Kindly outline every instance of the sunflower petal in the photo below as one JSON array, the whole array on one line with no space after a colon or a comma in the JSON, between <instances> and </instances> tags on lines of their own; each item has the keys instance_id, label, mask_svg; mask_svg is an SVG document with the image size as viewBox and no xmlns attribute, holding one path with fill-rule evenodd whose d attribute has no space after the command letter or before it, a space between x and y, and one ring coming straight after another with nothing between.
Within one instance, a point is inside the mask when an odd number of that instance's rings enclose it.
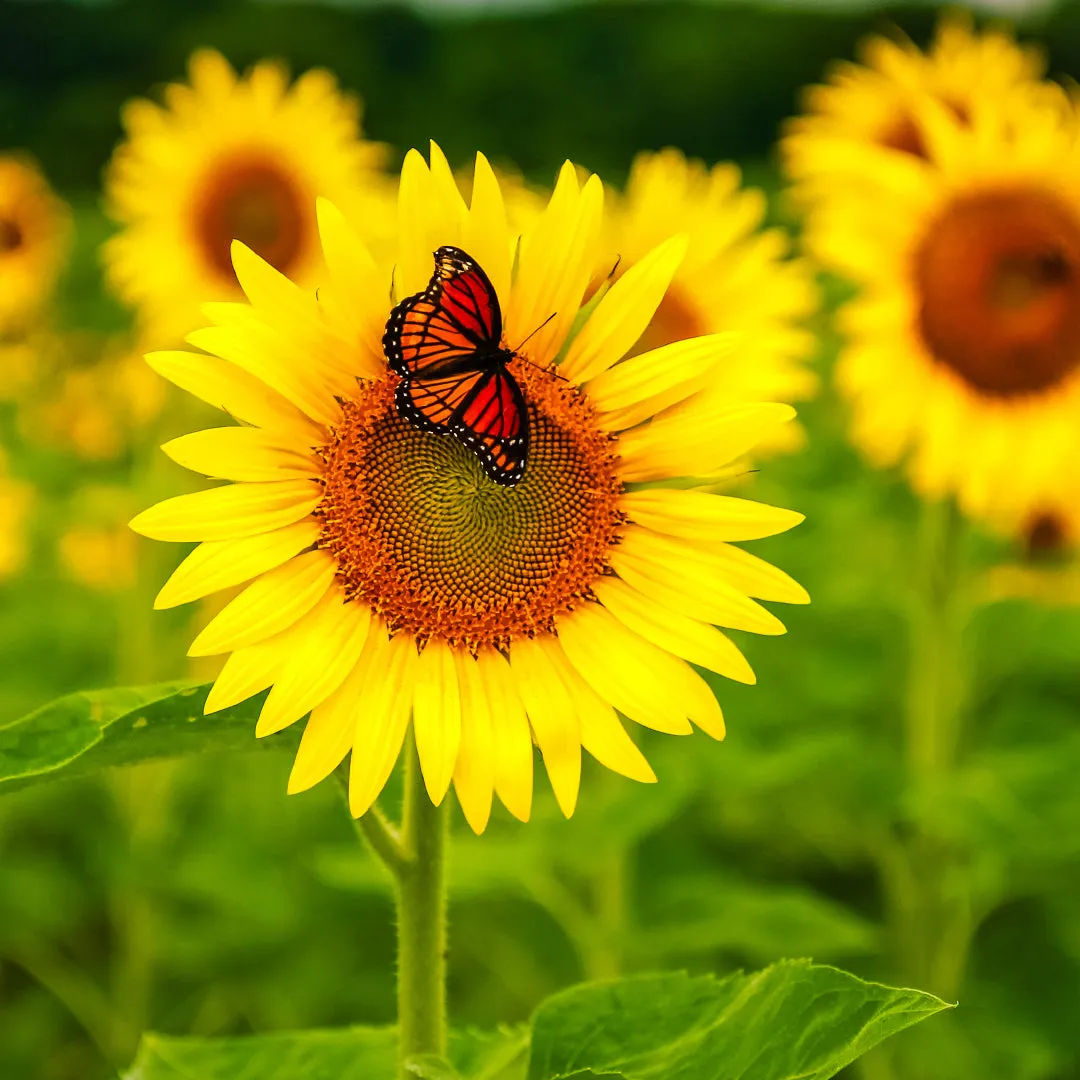
<instances>
[{"instance_id":1,"label":"sunflower petal","mask_svg":"<svg viewBox=\"0 0 1080 1080\"><path fill-rule=\"evenodd\" d=\"M656 776L641 752L622 726L613 707L602 699L581 677L569 662L561 645L555 636L543 636L537 640L568 691L580 725L581 746L604 766L622 775L646 783L656 782Z\"/></svg>"},{"instance_id":2,"label":"sunflower petal","mask_svg":"<svg viewBox=\"0 0 1080 1080\"><path fill-rule=\"evenodd\" d=\"M134 531L155 540L174 541L204 541L236 539L282 528L307 516L318 504L322 495L320 487L307 480L289 480L280 482L231 484L168 499L140 513L128 524Z\"/></svg>"},{"instance_id":3,"label":"sunflower petal","mask_svg":"<svg viewBox=\"0 0 1080 1080\"><path fill-rule=\"evenodd\" d=\"M483 833L489 821L494 791L495 755L489 698L481 678L479 663L465 651L454 650L461 698L461 739L453 776L455 790L465 818L476 835Z\"/></svg>"},{"instance_id":4,"label":"sunflower petal","mask_svg":"<svg viewBox=\"0 0 1080 1080\"><path fill-rule=\"evenodd\" d=\"M625 482L642 482L686 476L709 476L748 451L758 443L773 434L778 426L793 419L796 413L790 406L770 403L731 406L725 409L705 409L696 403L699 394L663 412L650 422L623 433L620 438L621 473Z\"/></svg>"},{"instance_id":5,"label":"sunflower petal","mask_svg":"<svg viewBox=\"0 0 1080 1080\"><path fill-rule=\"evenodd\" d=\"M184 351L159 351L146 354L146 363L160 375L194 396L248 424L276 431L283 430L295 436L299 445L318 445L322 438L320 430L293 405L255 376L221 358Z\"/></svg>"},{"instance_id":6,"label":"sunflower petal","mask_svg":"<svg viewBox=\"0 0 1080 1080\"><path fill-rule=\"evenodd\" d=\"M619 578L607 577L594 583L593 590L600 603L628 628L656 646L681 658L739 682L754 685L756 678L750 666L737 647L715 627L690 618L659 603L635 589Z\"/></svg>"},{"instance_id":7,"label":"sunflower petal","mask_svg":"<svg viewBox=\"0 0 1080 1080\"><path fill-rule=\"evenodd\" d=\"M298 556L287 563L265 574L250 585L216 615L192 643L189 649L189 656L215 655L256 643L284 630L310 611L329 589L336 573L336 562L324 551L313 551Z\"/></svg>"},{"instance_id":8,"label":"sunflower petal","mask_svg":"<svg viewBox=\"0 0 1080 1080\"><path fill-rule=\"evenodd\" d=\"M155 598L154 608L160 610L174 607L249 580L282 564L313 544L319 536L320 526L314 520L304 520L277 530L239 539L209 541L199 544L176 569Z\"/></svg>"},{"instance_id":9,"label":"sunflower petal","mask_svg":"<svg viewBox=\"0 0 1080 1080\"><path fill-rule=\"evenodd\" d=\"M525 638L513 644L510 656L510 668L544 761L559 807L568 819L573 814L579 790L581 766L581 739L580 726L574 704L566 687L545 651L536 641Z\"/></svg>"},{"instance_id":10,"label":"sunflower petal","mask_svg":"<svg viewBox=\"0 0 1080 1080\"><path fill-rule=\"evenodd\" d=\"M478 152L476 156L471 204L463 226L462 245L485 270L497 294L502 309L506 311L510 290L512 241L500 185L490 165L484 155Z\"/></svg>"},{"instance_id":11,"label":"sunflower petal","mask_svg":"<svg viewBox=\"0 0 1080 1080\"><path fill-rule=\"evenodd\" d=\"M310 613L303 637L290 654L262 708L256 730L257 738L274 733L292 724L327 698L344 680L357 663L367 637L371 619L370 609L360 602L346 602L340 589L330 589Z\"/></svg>"},{"instance_id":12,"label":"sunflower petal","mask_svg":"<svg viewBox=\"0 0 1080 1080\"><path fill-rule=\"evenodd\" d=\"M511 814L523 822L530 818L533 782L533 752L528 720L506 660L491 648L479 651L477 659L491 718L494 755L494 782L495 792Z\"/></svg>"},{"instance_id":13,"label":"sunflower petal","mask_svg":"<svg viewBox=\"0 0 1080 1080\"><path fill-rule=\"evenodd\" d=\"M621 501L621 509L635 522L656 532L688 540L721 541L758 539L786 531L804 520L804 515L797 512L739 498L691 490L656 488L625 493Z\"/></svg>"},{"instance_id":14,"label":"sunflower petal","mask_svg":"<svg viewBox=\"0 0 1080 1080\"><path fill-rule=\"evenodd\" d=\"M366 663L363 689L358 702L350 775L350 808L354 817L360 817L369 809L385 785L399 755L409 723L414 691L417 655L414 640L408 635L399 635L388 641L384 626L368 638L376 645L370 652L365 648Z\"/></svg>"},{"instance_id":15,"label":"sunflower petal","mask_svg":"<svg viewBox=\"0 0 1080 1080\"><path fill-rule=\"evenodd\" d=\"M440 805L445 796L452 778L460 744L461 730L461 708L457 674L451 649L442 640L432 639L425 647L417 661L413 702L413 727L424 780L430 798L435 805Z\"/></svg>"},{"instance_id":16,"label":"sunflower petal","mask_svg":"<svg viewBox=\"0 0 1080 1080\"><path fill-rule=\"evenodd\" d=\"M175 462L185 468L209 477L239 481L271 481L315 477L319 472L313 458L286 445L280 437L251 427L223 427L194 432L169 441L162 445L162 450Z\"/></svg>"},{"instance_id":17,"label":"sunflower petal","mask_svg":"<svg viewBox=\"0 0 1080 1080\"><path fill-rule=\"evenodd\" d=\"M233 651L224 664L204 704L204 713L208 715L236 705L269 687L277 677L303 631L304 623L303 618L291 627L263 641Z\"/></svg>"},{"instance_id":18,"label":"sunflower petal","mask_svg":"<svg viewBox=\"0 0 1080 1080\"><path fill-rule=\"evenodd\" d=\"M681 661L657 648L629 630L598 604L584 603L572 613L557 620L557 633L566 656L583 680L625 716L644 726L670 734L689 734L692 729L686 718L686 711L674 692L683 680Z\"/></svg>"},{"instance_id":19,"label":"sunflower petal","mask_svg":"<svg viewBox=\"0 0 1080 1080\"><path fill-rule=\"evenodd\" d=\"M664 599L653 589L645 589L640 582L643 578L653 582L669 594L677 594L686 600L671 606L692 618L722 626L768 635L784 633L783 624L774 615L746 596L731 580L723 564L709 558L705 553L674 548L657 534L650 533L638 526L630 526L624 531L620 545L611 554L611 564L616 573L634 587L662 603Z\"/></svg>"},{"instance_id":20,"label":"sunflower petal","mask_svg":"<svg viewBox=\"0 0 1080 1080\"><path fill-rule=\"evenodd\" d=\"M731 333L720 333L671 343L631 358L603 372L587 385L588 396L600 411L599 425L606 430L622 430L636 425L685 399L706 385L717 366L730 352L739 335Z\"/></svg>"},{"instance_id":21,"label":"sunflower petal","mask_svg":"<svg viewBox=\"0 0 1080 1080\"><path fill-rule=\"evenodd\" d=\"M590 381L608 370L625 355L646 330L686 254L689 239L684 235L670 237L639 260L616 281L602 298L572 343L560 367L560 373L576 384Z\"/></svg>"}]
</instances>

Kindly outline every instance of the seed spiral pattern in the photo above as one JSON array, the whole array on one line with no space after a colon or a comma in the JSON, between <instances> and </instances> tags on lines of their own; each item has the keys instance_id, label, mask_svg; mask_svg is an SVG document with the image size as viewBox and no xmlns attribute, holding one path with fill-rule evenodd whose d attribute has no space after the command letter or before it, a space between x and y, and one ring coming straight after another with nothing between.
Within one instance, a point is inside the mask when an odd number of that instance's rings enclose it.
<instances>
[{"instance_id":1,"label":"seed spiral pattern","mask_svg":"<svg viewBox=\"0 0 1080 1080\"><path fill-rule=\"evenodd\" d=\"M531 447L524 477L514 488L504 488L486 478L474 454L452 437L418 431L399 415L393 401L396 375L362 389L355 399L342 402L343 416L329 443L318 452L325 464L323 499L315 514L323 524L318 545L334 555L347 596L361 598L386 620L391 632L411 633L421 644L434 637L475 650L483 645L507 648L514 638L552 630L554 618L590 596L591 584L604 572L622 520L613 440L596 426L592 409L583 395L549 372L516 361L510 366L530 406Z\"/></svg>"}]
</instances>

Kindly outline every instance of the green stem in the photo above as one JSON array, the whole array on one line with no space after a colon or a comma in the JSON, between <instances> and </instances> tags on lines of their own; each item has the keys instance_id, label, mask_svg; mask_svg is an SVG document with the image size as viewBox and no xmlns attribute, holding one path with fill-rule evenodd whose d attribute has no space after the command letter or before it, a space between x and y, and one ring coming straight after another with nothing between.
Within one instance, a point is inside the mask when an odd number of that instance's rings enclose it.
<instances>
[{"instance_id":1,"label":"green stem","mask_svg":"<svg viewBox=\"0 0 1080 1080\"><path fill-rule=\"evenodd\" d=\"M968 676L963 637L970 611L965 522L952 502L925 505L916 560L916 577L911 618L904 739L907 768L906 814L898 829L875 842L893 952L894 975L904 983L955 1001L960 988L976 923L969 866L971 852L943 825L941 803L952 784L961 751ZM921 1080L931 1062L907 1057L908 1053L922 1057L920 1039L875 1055L876 1073L863 1069L864 1077L900 1075Z\"/></svg>"},{"instance_id":2,"label":"green stem","mask_svg":"<svg viewBox=\"0 0 1080 1080\"><path fill-rule=\"evenodd\" d=\"M414 742L410 737L406 745L403 820L400 830L388 821L377 807L373 807L355 823L358 833L388 870L394 882L398 929L398 991L399 1077L406 1080L412 1075L405 1070L408 1059L420 1055L446 1055L446 845L449 817L446 806L434 807L426 791ZM343 789L347 788L347 779L339 769Z\"/></svg>"},{"instance_id":3,"label":"green stem","mask_svg":"<svg viewBox=\"0 0 1080 1080\"><path fill-rule=\"evenodd\" d=\"M398 931L398 994L399 1068L401 1077L406 1079L405 1063L411 1056L423 1054L445 1055L446 1046L446 902L445 853L448 824L447 808L432 805L424 785L416 750L410 739L406 754L402 842L410 860L396 875Z\"/></svg>"}]
</instances>

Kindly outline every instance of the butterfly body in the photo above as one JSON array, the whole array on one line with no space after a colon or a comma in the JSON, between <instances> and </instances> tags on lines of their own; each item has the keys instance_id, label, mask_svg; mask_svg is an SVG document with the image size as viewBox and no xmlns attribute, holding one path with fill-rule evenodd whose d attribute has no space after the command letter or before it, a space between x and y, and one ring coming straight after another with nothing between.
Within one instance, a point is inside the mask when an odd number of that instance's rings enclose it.
<instances>
[{"instance_id":1,"label":"butterfly body","mask_svg":"<svg viewBox=\"0 0 1080 1080\"><path fill-rule=\"evenodd\" d=\"M524 474L529 448L528 408L518 385L507 367L517 354L502 345L502 317L497 295L482 268L460 248L445 246L434 252L435 270L425 290L404 299L391 312L383 339L384 352L392 369L402 376L394 397L399 413L419 430L454 437L476 455L488 478L508 488L517 484Z\"/></svg>"}]
</instances>

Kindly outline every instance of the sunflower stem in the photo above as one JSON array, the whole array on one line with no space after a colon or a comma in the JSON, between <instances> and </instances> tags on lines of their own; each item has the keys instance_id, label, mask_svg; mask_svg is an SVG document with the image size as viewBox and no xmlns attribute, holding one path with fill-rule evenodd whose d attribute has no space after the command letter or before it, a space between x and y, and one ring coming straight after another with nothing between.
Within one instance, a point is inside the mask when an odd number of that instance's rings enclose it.
<instances>
[{"instance_id":1,"label":"sunflower stem","mask_svg":"<svg viewBox=\"0 0 1080 1080\"><path fill-rule=\"evenodd\" d=\"M409 858L396 877L398 937L398 993L399 1075L406 1080L408 1059L421 1054L445 1055L446 1043L446 892L445 870L448 817L445 801L441 807L433 806L425 787L415 746L410 739L406 752L402 841Z\"/></svg>"},{"instance_id":2,"label":"sunflower stem","mask_svg":"<svg viewBox=\"0 0 1080 1080\"><path fill-rule=\"evenodd\" d=\"M400 830L387 819L377 805L373 805L362 817L353 820L355 829L389 871L396 882L408 866L410 861L410 856L402 840Z\"/></svg>"}]
</instances>

